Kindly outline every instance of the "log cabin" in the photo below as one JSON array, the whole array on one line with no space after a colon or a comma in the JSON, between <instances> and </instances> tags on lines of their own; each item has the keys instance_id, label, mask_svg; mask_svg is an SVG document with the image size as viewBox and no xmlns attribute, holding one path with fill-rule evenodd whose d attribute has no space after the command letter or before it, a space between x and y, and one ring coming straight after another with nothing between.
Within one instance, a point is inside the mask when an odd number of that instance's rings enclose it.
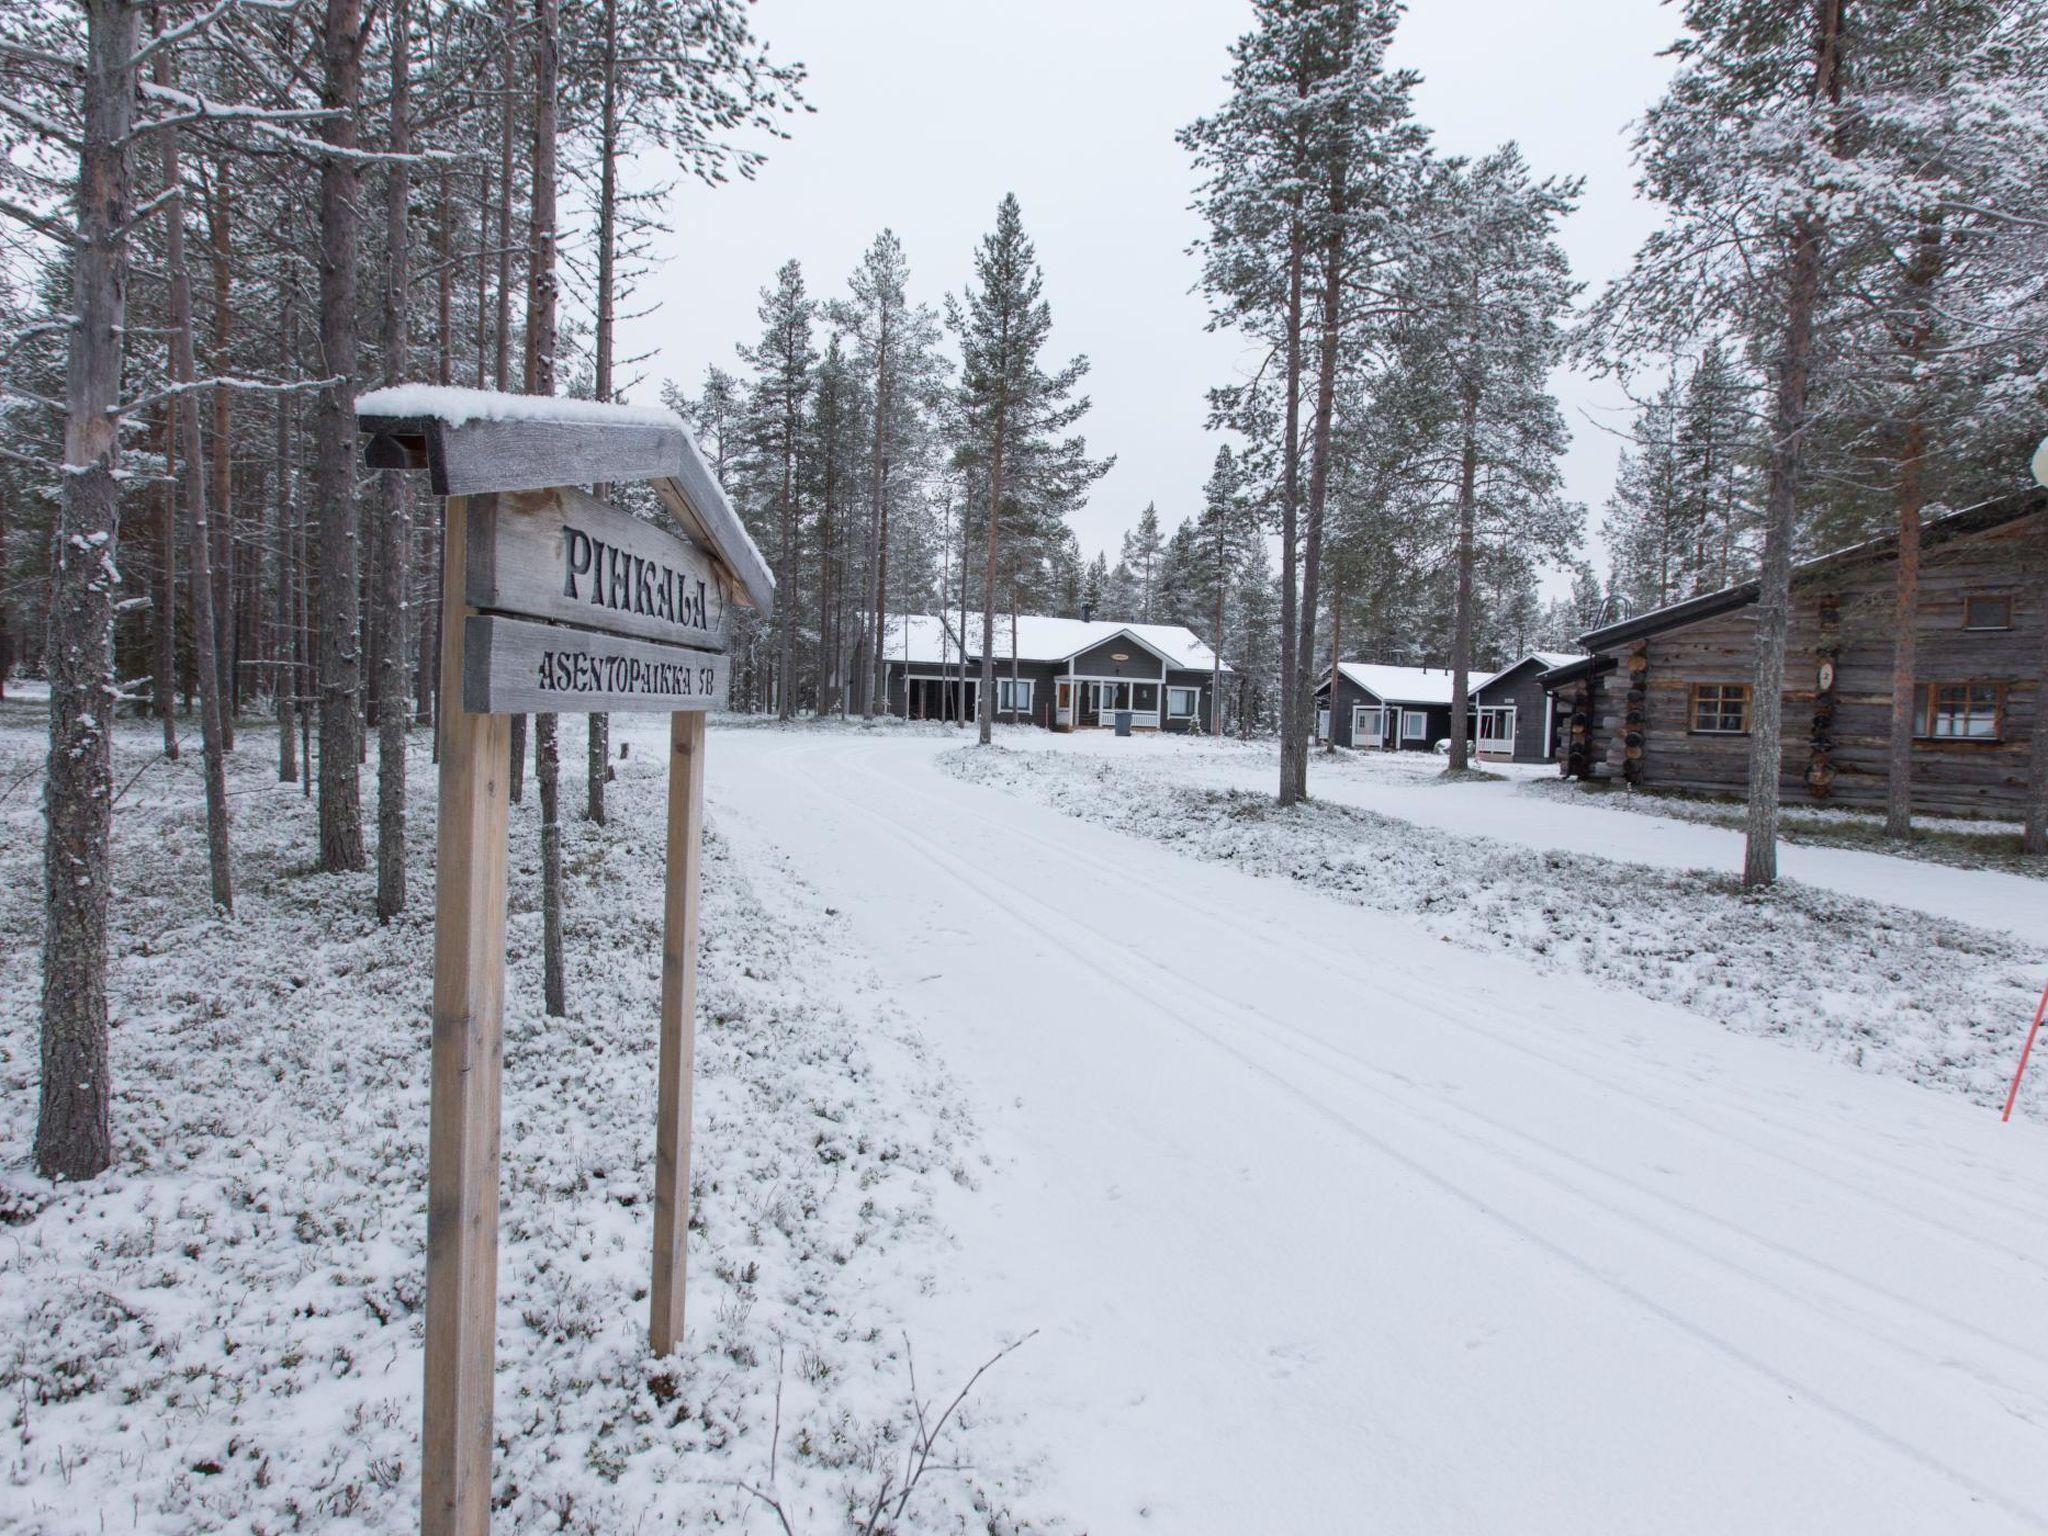
<instances>
[{"instance_id":1,"label":"log cabin","mask_svg":"<svg viewBox=\"0 0 2048 1536\"><path fill-rule=\"evenodd\" d=\"M1035 615L999 615L995 623L996 721L1036 725L1060 732L1115 727L1118 715L1127 715L1130 730L1169 733L1207 732L1213 727L1215 677L1235 675L1198 636L1186 627ZM970 613L964 642L958 615L894 615L887 620L885 650L888 713L910 720L977 720L981 665L981 618Z\"/></svg>"},{"instance_id":2,"label":"log cabin","mask_svg":"<svg viewBox=\"0 0 2048 1536\"><path fill-rule=\"evenodd\" d=\"M2048 611L2048 495L2035 490L1929 520L1923 528L1916 610L1912 803L1917 811L2016 818L2024 813L2033 736L2040 716ZM1759 587L1753 580L1596 629L1582 637L1586 657L1543 673L1543 684L1568 712L1564 774L1709 794L1742 794L1747 788ZM1780 786L1786 803L1882 804L1886 796L1896 618L1896 533L1805 561L1794 568L1788 619Z\"/></svg>"}]
</instances>

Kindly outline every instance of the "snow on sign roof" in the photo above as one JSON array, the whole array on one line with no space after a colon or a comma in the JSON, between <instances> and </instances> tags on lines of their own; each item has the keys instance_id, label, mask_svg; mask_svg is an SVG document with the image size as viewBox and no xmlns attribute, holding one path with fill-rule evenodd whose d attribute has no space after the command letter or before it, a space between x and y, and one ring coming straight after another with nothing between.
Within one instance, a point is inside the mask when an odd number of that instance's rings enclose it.
<instances>
[{"instance_id":1,"label":"snow on sign roof","mask_svg":"<svg viewBox=\"0 0 2048 1536\"><path fill-rule=\"evenodd\" d=\"M1120 635L1131 635L1140 645L1162 657L1171 669L1207 672L1217 665L1212 649L1185 627L1073 619L1040 615L1018 615L1015 626L1017 660L1044 663L1062 662ZM889 618L885 659L926 666L956 663L961 659L960 621L956 616L895 615ZM1012 622L1007 615L996 617L994 655L999 662L1011 659ZM980 658L980 617L970 614L964 647L969 661ZM1226 673L1233 671L1226 662L1219 669Z\"/></svg>"},{"instance_id":2,"label":"snow on sign roof","mask_svg":"<svg viewBox=\"0 0 2048 1536\"><path fill-rule=\"evenodd\" d=\"M741 596L765 616L773 609L775 577L699 453L683 420L667 410L549 396L526 396L455 387L406 384L364 393L356 402L359 429L370 438L365 457L373 469L422 468L430 469L434 493L445 496L548 489L635 480L647 480L688 534L723 564Z\"/></svg>"},{"instance_id":3,"label":"snow on sign roof","mask_svg":"<svg viewBox=\"0 0 2048 1536\"><path fill-rule=\"evenodd\" d=\"M1406 704L1449 705L1452 701L1453 675L1448 669L1410 667L1346 662L1338 664L1345 678L1385 702ZM1468 692L1481 686L1495 674L1471 670L1468 674Z\"/></svg>"}]
</instances>

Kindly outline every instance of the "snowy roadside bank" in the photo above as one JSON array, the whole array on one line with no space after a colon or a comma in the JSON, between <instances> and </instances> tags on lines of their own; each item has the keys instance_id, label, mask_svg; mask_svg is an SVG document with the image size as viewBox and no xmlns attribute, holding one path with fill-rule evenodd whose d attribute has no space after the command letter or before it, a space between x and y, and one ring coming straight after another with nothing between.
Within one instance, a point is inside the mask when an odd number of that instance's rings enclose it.
<instances>
[{"instance_id":1,"label":"snowy roadside bank","mask_svg":"<svg viewBox=\"0 0 2048 1536\"><path fill-rule=\"evenodd\" d=\"M195 749L181 765L155 764L147 730L121 731L115 783L139 774L117 812L113 961L116 1169L90 1186L50 1188L26 1164L35 1108L41 806L27 791L0 805L0 948L11 956L0 1004L0 1366L0 1529L30 1532L407 1529L417 1497L433 780L422 736L413 743L412 910L388 929L370 919L370 877L310 874L312 808L274 778L274 742L252 729L231 761L239 908L231 923L207 914ZM847 940L841 921L784 861L736 863L714 830L707 846L688 1340L680 1358L660 1363L645 1353L660 895L660 758L637 753L620 766L610 827L565 826L571 1014L551 1021L540 1012L536 813L514 807L501 1231L497 1498L505 1528L590 1532L782 1527L743 1483L776 1493L801 1536L845 1530L905 1465L919 1307L950 1252L937 1196L978 1180L984 1160L962 1093ZM1026 1450L1003 1415L1001 1367L979 1386L933 1459L974 1468L926 1474L908 1511L916 1530L1027 1531ZM0 784L44 750L39 727L13 710L0 717ZM943 1407L973 1368L917 1351L919 1396Z\"/></svg>"},{"instance_id":2,"label":"snowy roadside bank","mask_svg":"<svg viewBox=\"0 0 2048 1536\"><path fill-rule=\"evenodd\" d=\"M1252 873L1301 884L1360 907L1424 917L1447 943L1524 958L1688 1008L1744 1033L1775 1036L1848 1062L1995 1104L2009 1081L2016 1045L2048 970L2048 953L2003 935L1789 882L1764 895L1743 894L1733 879L1500 844L1321 800L1282 813L1266 794L1188 784L1168 756L962 750L940 758L941 769L964 781L1022 795L1070 815ZM2048 1114L2048 1090L2037 1081L2021 1099L2030 1113Z\"/></svg>"}]
</instances>

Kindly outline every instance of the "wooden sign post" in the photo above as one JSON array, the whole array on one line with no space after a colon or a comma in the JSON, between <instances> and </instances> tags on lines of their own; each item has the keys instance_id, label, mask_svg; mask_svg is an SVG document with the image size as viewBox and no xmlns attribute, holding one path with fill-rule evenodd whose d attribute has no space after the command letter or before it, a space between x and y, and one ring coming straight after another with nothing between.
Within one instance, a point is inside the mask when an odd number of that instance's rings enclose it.
<instances>
[{"instance_id":1,"label":"wooden sign post","mask_svg":"<svg viewBox=\"0 0 2048 1536\"><path fill-rule=\"evenodd\" d=\"M410 385L360 397L357 408L371 468L426 468L445 503L439 786L429 1148L421 1530L424 1536L480 1536L489 1529L495 1344L510 715L527 712L666 712L671 720L658 1058L654 1231L649 1332L654 1353L672 1353L683 1337L706 712L726 701L731 604L771 610L774 580L677 419L664 412ZM683 530L680 535L591 498L577 485L647 479Z\"/></svg>"}]
</instances>

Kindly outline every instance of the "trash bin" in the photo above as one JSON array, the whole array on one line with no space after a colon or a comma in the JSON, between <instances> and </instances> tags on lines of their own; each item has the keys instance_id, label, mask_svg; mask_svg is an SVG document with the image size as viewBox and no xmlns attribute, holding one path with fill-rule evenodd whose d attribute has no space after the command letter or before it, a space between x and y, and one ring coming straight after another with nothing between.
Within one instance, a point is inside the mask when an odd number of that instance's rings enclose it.
<instances>
[{"instance_id":1,"label":"trash bin","mask_svg":"<svg viewBox=\"0 0 2048 1536\"><path fill-rule=\"evenodd\" d=\"M1115 714L1114 726L1116 735L1120 737L1128 737L1131 733L1133 713L1128 710L1117 710Z\"/></svg>"}]
</instances>

